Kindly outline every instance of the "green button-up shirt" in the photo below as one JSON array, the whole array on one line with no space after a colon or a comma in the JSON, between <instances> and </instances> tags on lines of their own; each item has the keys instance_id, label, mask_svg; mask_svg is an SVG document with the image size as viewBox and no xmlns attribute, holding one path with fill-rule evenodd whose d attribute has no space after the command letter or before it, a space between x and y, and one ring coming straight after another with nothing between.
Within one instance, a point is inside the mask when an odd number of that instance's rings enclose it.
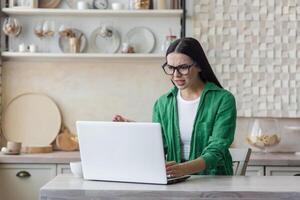
<instances>
[{"instance_id":1,"label":"green button-up shirt","mask_svg":"<svg viewBox=\"0 0 300 200\"><path fill-rule=\"evenodd\" d=\"M228 149L233 141L236 125L236 106L234 96L228 91L219 87L213 83L207 82L201 95L201 97L194 122L190 146L189 160L193 160L201 157L206 162L206 169L197 174L202 175L233 175L232 163L232 159ZM153 110L153 122L157 122L161 124L163 136L164 147L166 155L166 159L169 161L181 162L181 144L176 97L179 90L175 87L162 96L155 102Z\"/></svg>"}]
</instances>

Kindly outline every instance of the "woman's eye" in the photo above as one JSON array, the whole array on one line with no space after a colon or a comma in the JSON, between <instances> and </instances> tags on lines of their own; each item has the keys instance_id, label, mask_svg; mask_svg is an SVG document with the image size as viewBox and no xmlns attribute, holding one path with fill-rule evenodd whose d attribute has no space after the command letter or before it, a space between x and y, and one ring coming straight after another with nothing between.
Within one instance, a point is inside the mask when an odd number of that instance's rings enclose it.
<instances>
[{"instance_id":1,"label":"woman's eye","mask_svg":"<svg viewBox=\"0 0 300 200\"><path fill-rule=\"evenodd\" d=\"M187 65L183 65L179 67L182 69L186 69L190 66Z\"/></svg>"}]
</instances>

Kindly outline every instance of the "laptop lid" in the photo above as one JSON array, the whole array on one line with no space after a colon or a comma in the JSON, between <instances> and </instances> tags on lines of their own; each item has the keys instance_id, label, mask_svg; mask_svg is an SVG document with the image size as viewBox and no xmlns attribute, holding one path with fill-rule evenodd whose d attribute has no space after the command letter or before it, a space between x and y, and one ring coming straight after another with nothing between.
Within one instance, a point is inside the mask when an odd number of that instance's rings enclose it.
<instances>
[{"instance_id":1,"label":"laptop lid","mask_svg":"<svg viewBox=\"0 0 300 200\"><path fill-rule=\"evenodd\" d=\"M122 122L110 122L88 121L78 121L76 124L79 142L83 174L84 179L93 180L118 181L129 182L149 183L162 184L167 184L163 146L160 123L140 123L136 122L132 123Z\"/></svg>"}]
</instances>

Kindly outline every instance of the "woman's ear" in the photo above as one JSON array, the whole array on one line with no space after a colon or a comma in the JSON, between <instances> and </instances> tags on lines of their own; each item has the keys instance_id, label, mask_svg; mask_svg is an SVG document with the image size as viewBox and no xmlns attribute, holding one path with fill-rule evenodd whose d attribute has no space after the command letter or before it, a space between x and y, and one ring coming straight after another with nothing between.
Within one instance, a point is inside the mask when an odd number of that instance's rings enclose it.
<instances>
[{"instance_id":1,"label":"woman's ear","mask_svg":"<svg viewBox=\"0 0 300 200\"><path fill-rule=\"evenodd\" d=\"M196 64L196 67L199 73L203 72L202 71L202 69L198 66Z\"/></svg>"}]
</instances>

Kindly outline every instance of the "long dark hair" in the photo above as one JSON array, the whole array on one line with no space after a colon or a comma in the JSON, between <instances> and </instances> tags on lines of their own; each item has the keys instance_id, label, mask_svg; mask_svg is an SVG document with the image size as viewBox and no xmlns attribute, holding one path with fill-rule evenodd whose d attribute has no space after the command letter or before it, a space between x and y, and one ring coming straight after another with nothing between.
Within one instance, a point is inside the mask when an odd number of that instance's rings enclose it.
<instances>
[{"instance_id":1,"label":"long dark hair","mask_svg":"<svg viewBox=\"0 0 300 200\"><path fill-rule=\"evenodd\" d=\"M196 64L195 66L201 69L201 71L199 74L200 79L205 82L212 82L214 83L221 88L223 88L219 82L212 69L204 52L202 47L199 42L195 39L193 38L188 37L184 38L178 39L171 43L171 44L168 48L166 53L166 57L171 53L175 52L176 53L181 53L186 55L190 57Z\"/></svg>"}]
</instances>

